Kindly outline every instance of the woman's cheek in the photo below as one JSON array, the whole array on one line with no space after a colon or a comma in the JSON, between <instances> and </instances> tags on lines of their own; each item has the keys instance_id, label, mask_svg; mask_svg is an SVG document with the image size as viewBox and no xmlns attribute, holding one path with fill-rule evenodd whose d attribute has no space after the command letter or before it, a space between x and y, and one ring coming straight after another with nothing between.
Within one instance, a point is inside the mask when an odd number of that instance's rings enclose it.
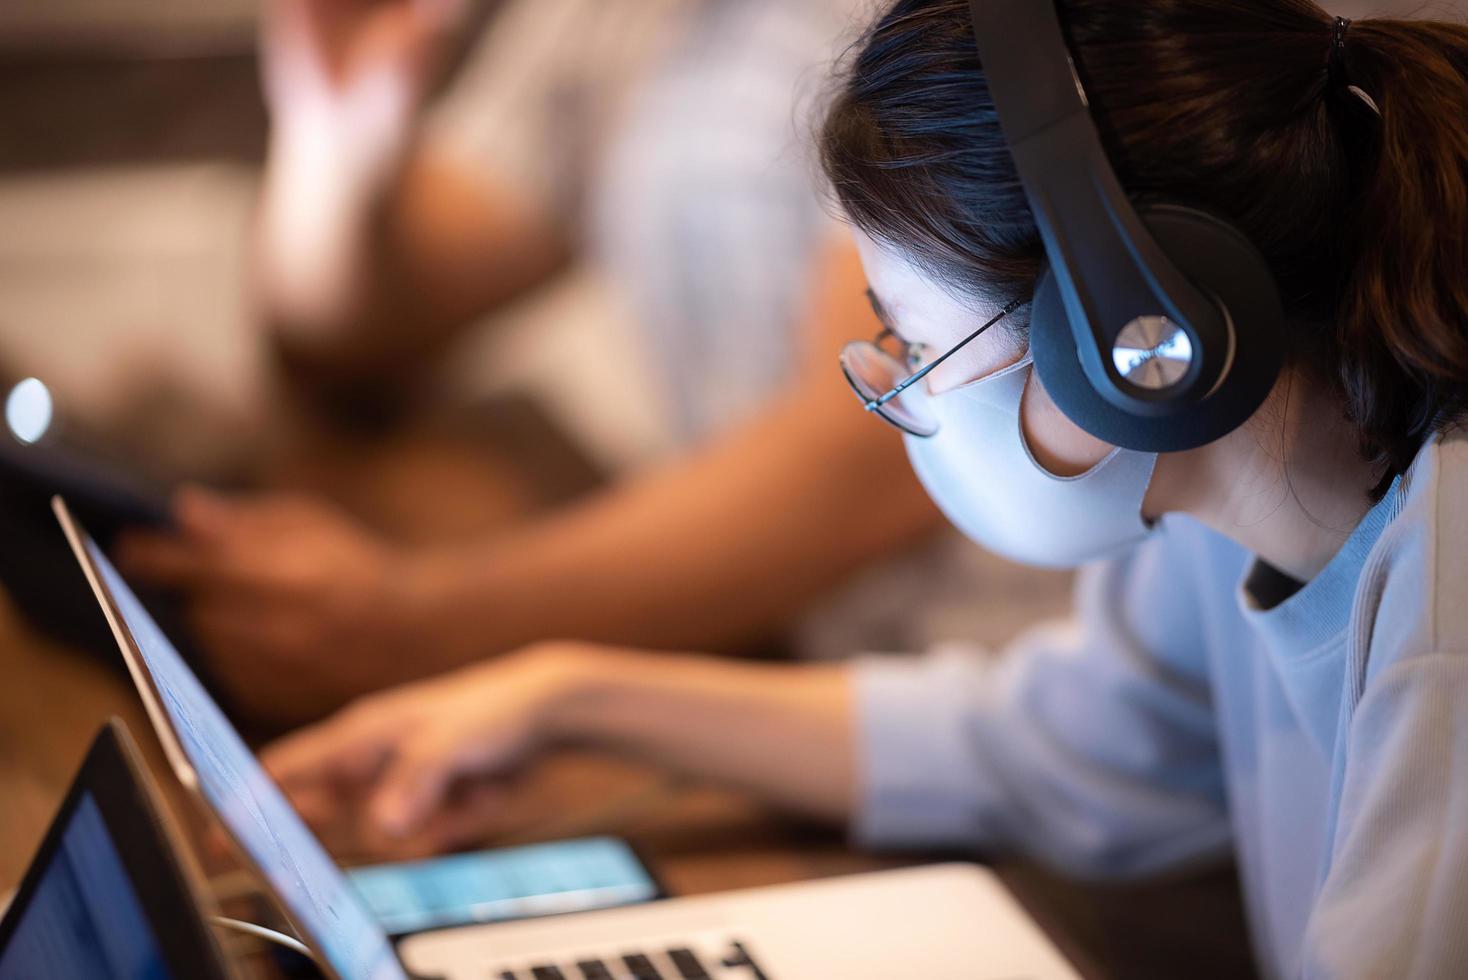
<instances>
[{"instance_id":1,"label":"woman's cheek","mask_svg":"<svg viewBox=\"0 0 1468 980\"><path fill-rule=\"evenodd\" d=\"M1077 476L1092 468L1109 454L1115 447L1092 436L1069 420L1050 397L1036 373L1031 371L1021 403L1022 430L1031 452L1037 462L1051 474L1062 477Z\"/></svg>"}]
</instances>

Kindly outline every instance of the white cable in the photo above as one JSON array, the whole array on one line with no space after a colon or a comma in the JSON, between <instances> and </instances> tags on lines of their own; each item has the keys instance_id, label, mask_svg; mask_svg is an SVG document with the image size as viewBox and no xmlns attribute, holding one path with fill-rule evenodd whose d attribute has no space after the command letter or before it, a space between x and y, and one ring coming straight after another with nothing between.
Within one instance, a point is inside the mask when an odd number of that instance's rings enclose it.
<instances>
[{"instance_id":1,"label":"white cable","mask_svg":"<svg viewBox=\"0 0 1468 980\"><path fill-rule=\"evenodd\" d=\"M295 938L274 930L249 922L216 915L209 918L212 925L235 930L277 944L314 960L314 956L309 948Z\"/></svg>"}]
</instances>

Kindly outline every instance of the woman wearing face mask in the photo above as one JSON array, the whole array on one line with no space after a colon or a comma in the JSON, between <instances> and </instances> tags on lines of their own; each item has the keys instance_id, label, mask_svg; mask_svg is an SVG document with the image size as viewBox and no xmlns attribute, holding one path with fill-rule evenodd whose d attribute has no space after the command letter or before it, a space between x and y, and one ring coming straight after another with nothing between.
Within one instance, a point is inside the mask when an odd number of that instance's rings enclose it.
<instances>
[{"instance_id":1,"label":"woman wearing face mask","mask_svg":"<svg viewBox=\"0 0 1468 980\"><path fill-rule=\"evenodd\" d=\"M1069 46L1111 161L1129 192L1187 199L1231 221L1258 247L1281 289L1283 370L1264 402L1243 424L1196 449L1158 454L1115 448L1070 421L1030 365L1027 321L1044 251L986 88L964 0L899 0L860 43L820 134L825 165L860 242L875 302L908 367L868 346L848 349L845 366L868 402L909 370L932 369L881 411L905 429L915 470L953 521L981 543L1017 558L1057 565L1085 562L1073 621L1036 628L995 661L953 649L920 659L795 668L552 646L365 701L270 752L276 772L327 823L353 811L338 794L363 794L372 832L453 826L444 801L453 783L495 776L547 743L589 743L750 788L780 804L851 824L856 839L872 845L1021 850L1079 875L1145 874L1233 851L1240 865L1258 959L1268 976L1453 976L1468 959L1468 936L1458 927L1468 894L1468 644L1468 439L1461 430L1468 388L1468 28L1440 23L1334 19L1306 0L1066 0L1058 5Z\"/></svg>"}]
</instances>

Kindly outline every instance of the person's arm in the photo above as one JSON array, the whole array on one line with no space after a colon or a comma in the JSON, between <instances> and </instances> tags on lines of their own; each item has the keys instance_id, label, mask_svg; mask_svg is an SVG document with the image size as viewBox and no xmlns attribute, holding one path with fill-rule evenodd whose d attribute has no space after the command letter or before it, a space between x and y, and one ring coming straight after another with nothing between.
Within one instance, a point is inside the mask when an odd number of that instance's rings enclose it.
<instances>
[{"instance_id":1,"label":"person's arm","mask_svg":"<svg viewBox=\"0 0 1468 980\"><path fill-rule=\"evenodd\" d=\"M844 240L820 268L801 369L791 389L764 407L755 418L707 448L618 486L587 502L468 549L423 557L413 565L432 601L439 630L434 646L445 665L552 636L677 649L732 649L774 629L846 575L941 526L941 518L912 473L898 434L861 410L837 367L837 354L846 340L874 335L879 327L865 299L863 275L855 251Z\"/></svg>"},{"instance_id":2,"label":"person's arm","mask_svg":"<svg viewBox=\"0 0 1468 980\"><path fill-rule=\"evenodd\" d=\"M1071 874L1101 877L1140 874L1226 853L1231 837L1207 674L1205 638L1194 596L1220 582L1208 578L1206 542L1164 522L1162 531L1127 557L1085 569L1079 576L1075 618L1034 627L995 659L957 648L916 659L871 659L855 664L853 677L861 796L853 829L856 840L873 847L944 847L1020 851Z\"/></svg>"},{"instance_id":3,"label":"person's arm","mask_svg":"<svg viewBox=\"0 0 1468 980\"><path fill-rule=\"evenodd\" d=\"M1468 903L1468 838L1462 831L1468 815L1468 778L1460 761L1468 757L1468 656L1460 651L1413 657L1396 663L1369 681L1366 693L1350 718L1341 787L1325 878L1307 924L1299 976L1316 980L1379 977L1423 978L1457 976L1468 961L1468 935L1462 927Z\"/></svg>"},{"instance_id":4,"label":"person's arm","mask_svg":"<svg viewBox=\"0 0 1468 980\"><path fill-rule=\"evenodd\" d=\"M1077 874L1137 874L1227 852L1230 830L1196 610L1188 600L1193 568L1207 557L1163 537L1126 560L1091 569L1084 575L1076 620L1031 632L996 660L944 652L920 658L814 665L756 664L563 645L544 646L362 700L337 716L279 742L266 758L315 821L331 826L347 822L358 837L410 835L441 820L454 797L485 803L484 789L546 747L568 743L612 751L689 775L742 787L768 801L826 819L850 821L856 841L874 847L1021 849ZM1159 589L1177 597L1165 611L1154 608ZM479 814L478 830L492 826L493 807ZM446 821L462 831L463 817Z\"/></svg>"},{"instance_id":5,"label":"person's arm","mask_svg":"<svg viewBox=\"0 0 1468 980\"><path fill-rule=\"evenodd\" d=\"M194 621L220 677L248 704L283 722L315 717L357 695L448 669L549 637L675 649L731 649L767 634L840 578L941 526L940 516L912 474L897 433L862 412L835 363L841 342L876 332L855 250L844 244L831 258L821 278L803 370L794 389L723 440L583 503L496 538L442 553L397 554L337 515L304 501L211 501L206 495L185 495L176 507L181 534L171 537L135 536L120 545L119 559L129 573L191 592ZM254 696L255 679L272 670L290 670L297 679L288 701L274 691Z\"/></svg>"},{"instance_id":6,"label":"person's arm","mask_svg":"<svg viewBox=\"0 0 1468 980\"><path fill-rule=\"evenodd\" d=\"M257 296L262 314L292 366L344 378L399 372L422 363L472 318L540 282L561 266L568 253L566 232L540 208L433 150L419 122L419 108L453 21L453 3L274 0L265 7L261 58L273 125L255 241Z\"/></svg>"},{"instance_id":7,"label":"person's arm","mask_svg":"<svg viewBox=\"0 0 1468 980\"><path fill-rule=\"evenodd\" d=\"M257 229L257 297L274 342L298 376L352 379L390 376L428 365L459 332L480 316L545 282L564 267L572 254L567 230L483 175L468 173L462 165L427 146L414 149L409 161L384 184L330 212L306 203L304 187L282 188L296 179L288 164L272 161ZM309 234L301 229L308 221L322 226Z\"/></svg>"},{"instance_id":8,"label":"person's arm","mask_svg":"<svg viewBox=\"0 0 1468 980\"><path fill-rule=\"evenodd\" d=\"M391 850L391 842L411 837L424 849L448 847L493 830L495 785L534 752L560 745L593 747L698 778L739 787L771 802L820 819L845 821L855 798L850 688L844 668L834 665L799 666L745 663L687 655L659 654L551 643L361 700L328 720L283 739L265 751L264 760L307 817L340 846L373 852Z\"/></svg>"}]
</instances>

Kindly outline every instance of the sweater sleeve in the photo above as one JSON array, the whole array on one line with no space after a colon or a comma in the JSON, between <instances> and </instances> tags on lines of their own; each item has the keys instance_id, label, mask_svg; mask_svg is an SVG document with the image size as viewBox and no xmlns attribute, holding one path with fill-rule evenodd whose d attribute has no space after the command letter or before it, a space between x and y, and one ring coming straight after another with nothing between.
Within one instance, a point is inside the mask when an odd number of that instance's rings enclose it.
<instances>
[{"instance_id":1,"label":"sweater sleeve","mask_svg":"<svg viewBox=\"0 0 1468 980\"><path fill-rule=\"evenodd\" d=\"M1432 978L1462 976L1468 957L1468 833L1468 717L1461 708L1468 703L1468 654L1438 654L1408 658L1393 665L1371 684L1351 720L1340 800L1327 872L1307 926L1301 973L1308 978Z\"/></svg>"},{"instance_id":2,"label":"sweater sleeve","mask_svg":"<svg viewBox=\"0 0 1468 980\"><path fill-rule=\"evenodd\" d=\"M1033 629L997 659L972 650L944 649L916 659L865 659L854 668L862 796L853 832L864 845L881 847L966 847L1019 850L1078 875L1111 876L1146 873L1227 850L1230 837L1212 708L1208 692L1202 615L1191 599L1190 567L1200 561L1163 529L1128 557L1084 570L1079 578L1074 619Z\"/></svg>"}]
</instances>

